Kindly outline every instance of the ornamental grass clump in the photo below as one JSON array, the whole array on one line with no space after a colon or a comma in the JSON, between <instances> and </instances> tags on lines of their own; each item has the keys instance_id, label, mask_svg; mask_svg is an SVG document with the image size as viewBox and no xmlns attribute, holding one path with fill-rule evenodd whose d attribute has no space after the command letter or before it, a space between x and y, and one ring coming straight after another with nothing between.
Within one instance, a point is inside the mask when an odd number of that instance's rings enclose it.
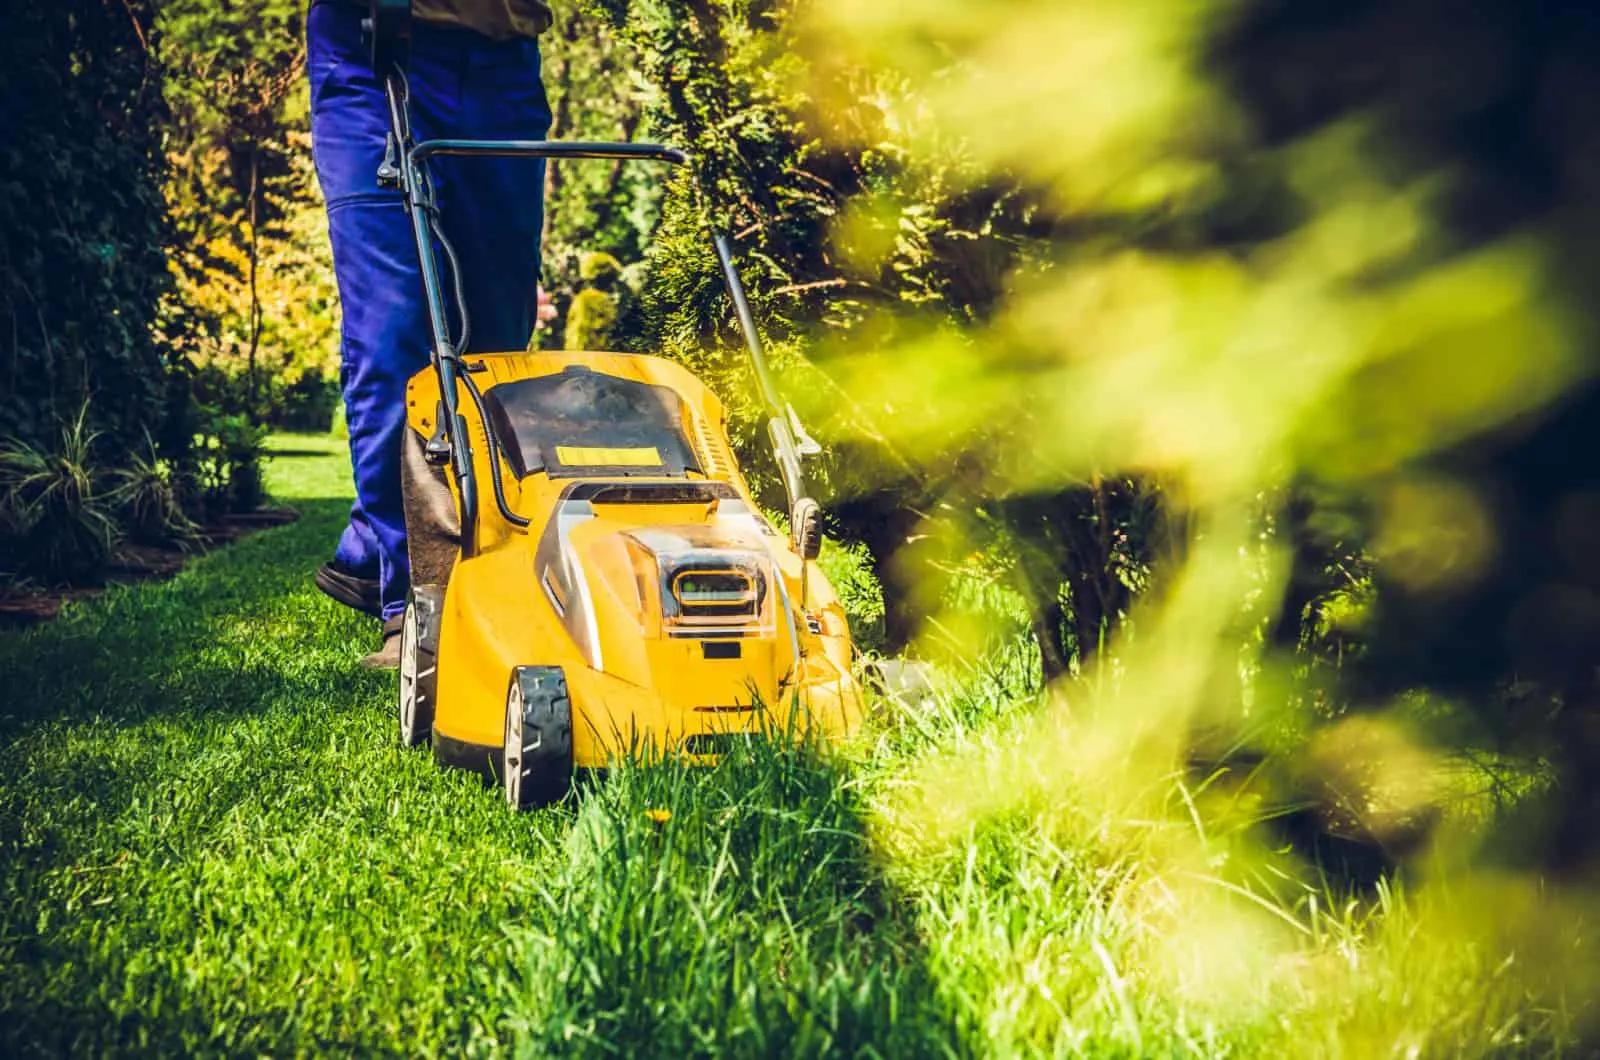
<instances>
[{"instance_id":1,"label":"ornamental grass clump","mask_svg":"<svg viewBox=\"0 0 1600 1060\"><path fill-rule=\"evenodd\" d=\"M86 406L70 423L62 425L55 447L41 447L13 437L0 441L0 537L10 575L49 583L86 580L103 572L121 532L115 518L116 504L107 469L98 462L94 444L100 435L88 426Z\"/></svg>"}]
</instances>

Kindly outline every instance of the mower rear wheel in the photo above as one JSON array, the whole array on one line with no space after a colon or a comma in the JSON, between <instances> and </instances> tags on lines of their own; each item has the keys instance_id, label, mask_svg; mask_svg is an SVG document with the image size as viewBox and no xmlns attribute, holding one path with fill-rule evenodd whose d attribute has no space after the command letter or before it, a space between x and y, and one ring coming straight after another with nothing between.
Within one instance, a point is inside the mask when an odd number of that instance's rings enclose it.
<instances>
[{"instance_id":1,"label":"mower rear wheel","mask_svg":"<svg viewBox=\"0 0 1600 1060\"><path fill-rule=\"evenodd\" d=\"M507 695L505 737L499 771L507 802L515 810L526 810L560 801L570 789L573 770L571 705L564 676L559 667L518 666L512 673Z\"/></svg>"},{"instance_id":2,"label":"mower rear wheel","mask_svg":"<svg viewBox=\"0 0 1600 1060\"><path fill-rule=\"evenodd\" d=\"M408 748L418 746L430 738L436 706L438 636L442 594L435 586L419 586L414 588L408 599L402 627L399 675L398 716L400 743Z\"/></svg>"},{"instance_id":3,"label":"mower rear wheel","mask_svg":"<svg viewBox=\"0 0 1600 1060\"><path fill-rule=\"evenodd\" d=\"M817 502L808 497L803 497L794 505L791 515L791 526L792 544L803 560L814 561L819 557L823 538L822 511Z\"/></svg>"}]
</instances>

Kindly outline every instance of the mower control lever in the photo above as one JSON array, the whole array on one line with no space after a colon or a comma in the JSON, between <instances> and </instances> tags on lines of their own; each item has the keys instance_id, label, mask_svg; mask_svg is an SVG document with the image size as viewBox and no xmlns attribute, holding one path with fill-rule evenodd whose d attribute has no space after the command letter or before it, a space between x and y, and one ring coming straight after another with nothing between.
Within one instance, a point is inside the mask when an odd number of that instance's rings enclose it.
<instances>
[{"instance_id":1,"label":"mower control lever","mask_svg":"<svg viewBox=\"0 0 1600 1060\"><path fill-rule=\"evenodd\" d=\"M443 401L438 404L434 429L424 446L424 461L433 466L444 466L451 461L451 449L446 428L447 413Z\"/></svg>"},{"instance_id":2,"label":"mower control lever","mask_svg":"<svg viewBox=\"0 0 1600 1060\"><path fill-rule=\"evenodd\" d=\"M796 443L798 453L803 456L816 456L822 453L822 447L804 428L792 404L787 403L785 407L793 436Z\"/></svg>"},{"instance_id":3,"label":"mower control lever","mask_svg":"<svg viewBox=\"0 0 1600 1060\"><path fill-rule=\"evenodd\" d=\"M392 132L387 135L384 157L376 173L376 183L381 190L401 190L402 180L398 160L397 140Z\"/></svg>"}]
</instances>

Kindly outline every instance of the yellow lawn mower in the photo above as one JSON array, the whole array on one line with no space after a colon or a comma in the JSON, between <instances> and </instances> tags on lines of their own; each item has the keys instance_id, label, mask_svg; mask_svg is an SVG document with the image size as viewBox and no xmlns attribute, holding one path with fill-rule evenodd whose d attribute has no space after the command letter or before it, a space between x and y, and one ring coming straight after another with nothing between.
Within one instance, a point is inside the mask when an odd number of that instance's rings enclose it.
<instances>
[{"instance_id":1,"label":"yellow lawn mower","mask_svg":"<svg viewBox=\"0 0 1600 1060\"><path fill-rule=\"evenodd\" d=\"M521 810L563 797L577 768L603 767L621 755L675 753L712 762L736 740L811 733L836 739L860 723L863 707L844 610L815 561L821 539L819 507L806 493L800 458L815 449L777 394L725 236L712 235L726 286L751 355L789 508L789 533L778 533L760 511L733 456L722 402L686 368L662 357L608 352L465 352L450 336L435 240L452 256L438 229L427 160L440 155L687 162L682 152L653 144L411 139L403 61L410 3L372 0L368 30L389 101L392 141L379 182L401 190L413 225L431 324L431 366L409 380L402 477L412 577L402 634L398 719L402 744L431 742L436 760L498 778L510 805Z\"/></svg>"}]
</instances>

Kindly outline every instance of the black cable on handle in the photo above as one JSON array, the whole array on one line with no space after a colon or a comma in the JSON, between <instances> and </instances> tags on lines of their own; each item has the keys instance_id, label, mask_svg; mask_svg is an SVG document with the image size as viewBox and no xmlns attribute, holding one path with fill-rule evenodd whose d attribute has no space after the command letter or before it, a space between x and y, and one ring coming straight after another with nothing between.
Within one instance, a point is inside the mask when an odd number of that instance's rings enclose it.
<instances>
[{"instance_id":1,"label":"black cable on handle","mask_svg":"<svg viewBox=\"0 0 1600 1060\"><path fill-rule=\"evenodd\" d=\"M460 333L455 343L455 350L458 356L468 353L471 334L471 320L468 308L462 270L458 256L453 245L443 231L438 209L434 206L429 208L428 223L430 230L444 252L446 260L446 271L450 274L460 325Z\"/></svg>"},{"instance_id":2,"label":"black cable on handle","mask_svg":"<svg viewBox=\"0 0 1600 1060\"><path fill-rule=\"evenodd\" d=\"M469 371L460 376L474 404L481 421L484 425L491 468L493 494L502 518L513 525L525 529L531 526L531 520L515 512L510 508L505 494L501 468L502 456L496 435L489 422L483 397Z\"/></svg>"},{"instance_id":3,"label":"black cable on handle","mask_svg":"<svg viewBox=\"0 0 1600 1060\"><path fill-rule=\"evenodd\" d=\"M433 251L434 234L432 189L423 171L412 162L409 152L408 86L399 68L391 68L383 79L390 113L390 129L399 151L398 182L413 229L431 333L431 358L437 375L452 466L458 493L462 555L470 557L477 551L478 492L467 423L459 408L458 382L464 372L458 351L451 339L437 261Z\"/></svg>"}]
</instances>

